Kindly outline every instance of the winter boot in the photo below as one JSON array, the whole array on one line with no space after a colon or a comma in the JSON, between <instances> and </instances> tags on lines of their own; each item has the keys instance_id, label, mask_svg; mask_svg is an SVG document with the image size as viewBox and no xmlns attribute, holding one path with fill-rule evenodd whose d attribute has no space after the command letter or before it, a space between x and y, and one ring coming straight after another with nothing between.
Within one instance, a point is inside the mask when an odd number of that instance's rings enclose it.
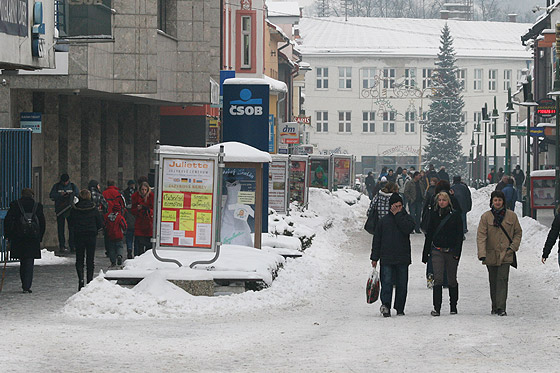
<instances>
[{"instance_id":1,"label":"winter boot","mask_svg":"<svg viewBox=\"0 0 560 373\"><path fill-rule=\"evenodd\" d=\"M458 291L458 290L458 285L454 287L449 287L450 305L450 314L457 314Z\"/></svg>"},{"instance_id":2,"label":"winter boot","mask_svg":"<svg viewBox=\"0 0 560 373\"><path fill-rule=\"evenodd\" d=\"M82 272L78 271L78 279L79 281L78 286L78 290L79 292L84 285L84 281L83 270Z\"/></svg>"},{"instance_id":3,"label":"winter boot","mask_svg":"<svg viewBox=\"0 0 560 373\"><path fill-rule=\"evenodd\" d=\"M431 313L432 316L440 316L441 305L442 301L442 285L434 285L433 290L433 303L434 309Z\"/></svg>"},{"instance_id":4,"label":"winter boot","mask_svg":"<svg viewBox=\"0 0 560 373\"><path fill-rule=\"evenodd\" d=\"M117 260L117 265L121 266L122 264L122 256L120 255L118 255Z\"/></svg>"},{"instance_id":5,"label":"winter boot","mask_svg":"<svg viewBox=\"0 0 560 373\"><path fill-rule=\"evenodd\" d=\"M127 251L127 259L133 259L132 251Z\"/></svg>"},{"instance_id":6,"label":"winter boot","mask_svg":"<svg viewBox=\"0 0 560 373\"><path fill-rule=\"evenodd\" d=\"M93 276L94 268L89 268L88 266L87 271L87 283L89 283L93 280Z\"/></svg>"}]
</instances>

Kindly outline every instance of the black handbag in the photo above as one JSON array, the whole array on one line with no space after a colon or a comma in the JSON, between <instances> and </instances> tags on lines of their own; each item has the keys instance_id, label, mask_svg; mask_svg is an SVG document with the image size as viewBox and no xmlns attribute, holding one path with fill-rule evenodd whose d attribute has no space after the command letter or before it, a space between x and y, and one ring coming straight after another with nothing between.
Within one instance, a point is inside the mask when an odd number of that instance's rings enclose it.
<instances>
[{"instance_id":1,"label":"black handbag","mask_svg":"<svg viewBox=\"0 0 560 373\"><path fill-rule=\"evenodd\" d=\"M379 218L377 207L378 206L374 206L374 207L368 216L368 217L364 226L364 229L369 233L373 235L375 232L375 228Z\"/></svg>"},{"instance_id":2,"label":"black handbag","mask_svg":"<svg viewBox=\"0 0 560 373\"><path fill-rule=\"evenodd\" d=\"M517 261L516 252L511 249L513 253L513 260L511 264L512 267L517 269L518 264ZM502 230L508 239L509 241L510 246L512 242L513 242L509 235L500 222L499 225L499 226Z\"/></svg>"}]
</instances>

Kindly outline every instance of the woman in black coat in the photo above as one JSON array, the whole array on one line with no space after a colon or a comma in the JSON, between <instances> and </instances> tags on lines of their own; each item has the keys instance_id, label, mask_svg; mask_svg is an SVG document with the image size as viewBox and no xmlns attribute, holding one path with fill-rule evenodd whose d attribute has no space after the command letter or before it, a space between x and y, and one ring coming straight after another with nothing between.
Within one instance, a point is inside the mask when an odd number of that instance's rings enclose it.
<instances>
[{"instance_id":1,"label":"woman in black coat","mask_svg":"<svg viewBox=\"0 0 560 373\"><path fill-rule=\"evenodd\" d=\"M550 230L549 231L543 250L542 258L541 260L544 265L551 252L554 245L557 241L560 235L560 213L557 213L554 219ZM560 266L560 243L559 248L558 253L559 251L558 260ZM560 212L560 207L559 210Z\"/></svg>"},{"instance_id":2,"label":"woman in black coat","mask_svg":"<svg viewBox=\"0 0 560 373\"><path fill-rule=\"evenodd\" d=\"M33 278L34 260L41 258L41 250L40 245L46 229L45 219L42 205L37 203L35 209L36 222L39 226L39 230L36 237L29 235L22 235L22 228L20 204L25 213L32 213L34 207L36 202L33 200L34 192L28 188L24 188L20 199L11 203L4 221L4 227L5 235L10 243L10 254L11 258L20 260L20 276L22 284L23 293L32 293L31 287Z\"/></svg>"},{"instance_id":3,"label":"woman in black coat","mask_svg":"<svg viewBox=\"0 0 560 373\"><path fill-rule=\"evenodd\" d=\"M94 268L94 259L96 244L96 239L98 231L103 228L104 224L100 213L97 207L91 198L91 191L84 189L80 191L78 203L72 206L69 218L69 227L73 230L76 248L76 268L79 281L78 291L84 286L84 256L86 257L87 273L87 283L91 282L93 278Z\"/></svg>"},{"instance_id":4,"label":"woman in black coat","mask_svg":"<svg viewBox=\"0 0 560 373\"><path fill-rule=\"evenodd\" d=\"M431 312L432 316L439 316L440 314L442 299L442 290L444 278L444 272L446 272L450 299L450 311L452 315L457 313L458 290L457 275L457 268L462 249L463 235L463 229L461 213L454 209L448 192L442 191L435 196L436 203L434 208L431 212L429 224L427 229L422 259L425 264L431 258L433 266L434 275L433 300L434 310Z\"/></svg>"}]
</instances>

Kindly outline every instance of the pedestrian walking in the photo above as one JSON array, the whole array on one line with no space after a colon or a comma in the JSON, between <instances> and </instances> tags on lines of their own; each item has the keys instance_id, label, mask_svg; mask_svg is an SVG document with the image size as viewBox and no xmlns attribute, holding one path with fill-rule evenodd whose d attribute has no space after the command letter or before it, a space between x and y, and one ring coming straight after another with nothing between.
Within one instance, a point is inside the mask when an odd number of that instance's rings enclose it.
<instances>
[{"instance_id":1,"label":"pedestrian walking","mask_svg":"<svg viewBox=\"0 0 560 373\"><path fill-rule=\"evenodd\" d=\"M123 191L123 196L125 200L126 205L125 206L124 216L127 224L127 229L125 235L127 250L127 259L133 259L133 253L138 251L134 249L135 243L134 238L135 216L131 213L132 205L132 196L136 191L136 182L133 180L129 180L127 184L127 189Z\"/></svg>"},{"instance_id":2,"label":"pedestrian walking","mask_svg":"<svg viewBox=\"0 0 560 373\"><path fill-rule=\"evenodd\" d=\"M92 201L102 215L108 213L108 204L101 191L100 186L98 181L91 179L88 184L88 189L90 192Z\"/></svg>"},{"instance_id":3,"label":"pedestrian walking","mask_svg":"<svg viewBox=\"0 0 560 373\"><path fill-rule=\"evenodd\" d=\"M543 248L543 252L541 260L544 265L549 256L554 245L558 240L560 233L560 211L557 211L551 227L548 233L546 241ZM559 243L559 248L558 253L559 251L558 259L559 267L560 265L560 241Z\"/></svg>"},{"instance_id":4,"label":"pedestrian walking","mask_svg":"<svg viewBox=\"0 0 560 373\"><path fill-rule=\"evenodd\" d=\"M444 274L446 275L449 292L450 304L450 314L457 314L458 290L457 269L462 250L463 234L463 227L461 215L453 208L449 194L443 190L435 196L436 204L432 211L427 230L425 240L422 259L422 263L427 263L430 258L432 259L434 283L433 288L433 304L434 308L430 315L435 316L440 316L442 300L442 290L444 282Z\"/></svg>"},{"instance_id":5,"label":"pedestrian walking","mask_svg":"<svg viewBox=\"0 0 560 373\"><path fill-rule=\"evenodd\" d=\"M457 200L461 211L463 228L463 236L468 232L467 225L467 214L472 208L472 200L471 193L467 185L464 183L462 183L461 176L457 175L453 177L453 184L451 187L454 196Z\"/></svg>"},{"instance_id":6,"label":"pedestrian walking","mask_svg":"<svg viewBox=\"0 0 560 373\"><path fill-rule=\"evenodd\" d=\"M439 171L438 172L438 176L439 180L445 180L449 182L450 180L449 174L446 171L444 166L441 166Z\"/></svg>"},{"instance_id":7,"label":"pedestrian walking","mask_svg":"<svg viewBox=\"0 0 560 373\"><path fill-rule=\"evenodd\" d=\"M427 179L430 180L431 180L431 178L435 177L439 179L438 174L435 170L435 168L433 164L429 164L428 168L428 172L426 174Z\"/></svg>"},{"instance_id":8,"label":"pedestrian walking","mask_svg":"<svg viewBox=\"0 0 560 373\"><path fill-rule=\"evenodd\" d=\"M383 166L380 174L378 178L378 181L381 181L382 178L387 176L388 175L387 168L386 166Z\"/></svg>"},{"instance_id":9,"label":"pedestrian walking","mask_svg":"<svg viewBox=\"0 0 560 373\"><path fill-rule=\"evenodd\" d=\"M368 193L369 199L372 200L374 196L373 192L375 184L375 178L373 177L373 173L370 171L367 176L365 180L366 189Z\"/></svg>"},{"instance_id":10,"label":"pedestrian walking","mask_svg":"<svg viewBox=\"0 0 560 373\"><path fill-rule=\"evenodd\" d=\"M151 243L153 224L153 214L154 196L147 182L142 182L138 191L133 194L131 198L132 200L132 214L136 217L135 226L135 239L138 248L138 252L135 252L135 256L141 255L147 250L152 248Z\"/></svg>"},{"instance_id":11,"label":"pedestrian walking","mask_svg":"<svg viewBox=\"0 0 560 373\"><path fill-rule=\"evenodd\" d=\"M102 217L97 207L91 199L91 191L84 189L79 192L79 200L72 208L69 218L69 224L70 228L74 233L76 241L76 263L75 265L78 277L78 291L84 286L84 256L86 261L86 277L87 283L91 282L93 278L94 268L94 260L97 234L104 226Z\"/></svg>"},{"instance_id":12,"label":"pedestrian walking","mask_svg":"<svg viewBox=\"0 0 560 373\"><path fill-rule=\"evenodd\" d=\"M500 179L501 181L504 175L504 169L501 167L499 167L498 172L496 174L496 181L498 181L499 183Z\"/></svg>"},{"instance_id":13,"label":"pedestrian walking","mask_svg":"<svg viewBox=\"0 0 560 373\"><path fill-rule=\"evenodd\" d=\"M59 247L60 252L67 253L69 249L66 247L65 230L65 223L67 222L70 212L71 207L74 202L74 197L78 196L79 191L75 184L72 183L68 174L65 173L60 176L60 180L52 186L49 196L52 201L54 201L55 207L55 211L57 218L57 227ZM69 229L68 242L71 252L75 251L73 232Z\"/></svg>"},{"instance_id":14,"label":"pedestrian walking","mask_svg":"<svg viewBox=\"0 0 560 373\"><path fill-rule=\"evenodd\" d=\"M518 164L513 172L513 177L515 181L515 188L517 192L517 201L522 201L523 199L523 195L522 191L523 187L523 184L525 180L525 175L523 171L520 166Z\"/></svg>"},{"instance_id":15,"label":"pedestrian walking","mask_svg":"<svg viewBox=\"0 0 560 373\"><path fill-rule=\"evenodd\" d=\"M515 206L517 199L517 193L514 187L514 182L513 178L508 178L508 182L504 188L502 190L505 196L506 200L506 206L509 210L513 211L515 210Z\"/></svg>"},{"instance_id":16,"label":"pedestrian walking","mask_svg":"<svg viewBox=\"0 0 560 373\"><path fill-rule=\"evenodd\" d=\"M391 317L390 309L393 295L393 288L395 285L395 295L394 308L398 315L404 315L404 310L407 296L408 276L408 270L411 263L411 255L410 234L414 231L415 223L411 216L403 208L402 199L398 193L393 193L390 199L390 212L381 219L376 226L372 244L372 250L370 258L374 269L380 261L381 301L382 304L380 310L381 314L385 317Z\"/></svg>"},{"instance_id":17,"label":"pedestrian walking","mask_svg":"<svg viewBox=\"0 0 560 373\"><path fill-rule=\"evenodd\" d=\"M515 253L519 248L522 237L522 230L518 220L517 216L513 211L506 209L504 192L499 191L495 191L491 193L490 204L491 210L484 213L481 217L477 234L478 257L482 264L486 265L488 270L491 302L492 304L491 313L503 316L507 316L506 307L510 266L517 266Z\"/></svg>"},{"instance_id":18,"label":"pedestrian walking","mask_svg":"<svg viewBox=\"0 0 560 373\"><path fill-rule=\"evenodd\" d=\"M107 240L107 252L111 263L111 267L119 266L122 265L123 257L123 245L122 241L124 237L124 233L127 228L127 224L121 210L121 206L117 203L112 204L112 212L108 213L104 216L105 227Z\"/></svg>"},{"instance_id":19,"label":"pedestrian walking","mask_svg":"<svg viewBox=\"0 0 560 373\"><path fill-rule=\"evenodd\" d=\"M394 183L388 182L383 189L379 191L370 204L367 213L367 217L375 211L377 212L377 221L375 221L375 224L386 215L390 212L390 207L389 200L393 193L398 193L398 186Z\"/></svg>"},{"instance_id":20,"label":"pedestrian walking","mask_svg":"<svg viewBox=\"0 0 560 373\"><path fill-rule=\"evenodd\" d=\"M504 187L506 187L509 183L509 176L505 175L504 175L498 180L500 180L496 186L495 191L502 191Z\"/></svg>"},{"instance_id":21,"label":"pedestrian walking","mask_svg":"<svg viewBox=\"0 0 560 373\"><path fill-rule=\"evenodd\" d=\"M21 193L21 198L10 203L9 209L4 219L4 235L9 242L10 250L10 255L12 259L19 259L20 263L20 268L19 270L23 293L32 293L31 286L32 286L34 266L34 259L41 259L41 250L40 246L46 229L46 224L42 205L33 199L34 193L32 189L24 188Z\"/></svg>"},{"instance_id":22,"label":"pedestrian walking","mask_svg":"<svg viewBox=\"0 0 560 373\"><path fill-rule=\"evenodd\" d=\"M394 174L394 170L393 169L389 169L386 177L388 182L391 182L396 183L396 179L397 175Z\"/></svg>"},{"instance_id":23,"label":"pedestrian walking","mask_svg":"<svg viewBox=\"0 0 560 373\"><path fill-rule=\"evenodd\" d=\"M403 199L403 205L406 210L408 200L407 202L404 192L405 186L407 182L411 180L411 178L408 174L406 168L403 168L400 175L398 175L397 182L398 187L399 189L399 193Z\"/></svg>"},{"instance_id":24,"label":"pedestrian walking","mask_svg":"<svg viewBox=\"0 0 560 373\"><path fill-rule=\"evenodd\" d=\"M420 172L415 172L412 180L405 185L404 193L406 198L409 202L409 206L410 214L416 224L415 229L415 233L421 233L420 227L422 211L424 197L426 189L421 186L420 181Z\"/></svg>"},{"instance_id":25,"label":"pedestrian walking","mask_svg":"<svg viewBox=\"0 0 560 373\"><path fill-rule=\"evenodd\" d=\"M117 204L121 210L124 210L126 204L125 200L123 196L117 187L114 180L109 179L107 182L107 188L103 192L103 196L108 204L108 212L114 212L113 205Z\"/></svg>"},{"instance_id":26,"label":"pedestrian walking","mask_svg":"<svg viewBox=\"0 0 560 373\"><path fill-rule=\"evenodd\" d=\"M491 184L495 182L495 176L494 178L495 172L495 168L491 168L490 171L487 176L488 183Z\"/></svg>"}]
</instances>

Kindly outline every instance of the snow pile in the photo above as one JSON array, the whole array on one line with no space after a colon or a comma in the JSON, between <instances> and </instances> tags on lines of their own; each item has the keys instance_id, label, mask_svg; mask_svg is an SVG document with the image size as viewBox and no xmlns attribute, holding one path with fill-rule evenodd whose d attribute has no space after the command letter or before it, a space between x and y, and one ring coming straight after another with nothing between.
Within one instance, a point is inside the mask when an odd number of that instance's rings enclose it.
<instances>
[{"instance_id":1,"label":"snow pile","mask_svg":"<svg viewBox=\"0 0 560 373\"><path fill-rule=\"evenodd\" d=\"M67 300L63 310L67 315L78 317L113 319L176 318L194 315L220 314L225 315L243 312L251 312L272 307L289 309L298 305L305 304L311 295L319 291L325 280L339 260L341 244L347 240L347 234L362 229L368 204L367 198L356 199L356 203L350 206L342 199L325 190L310 188L309 210L293 212L291 216L282 216L282 221L292 228L294 235L311 232L316 235L311 245L301 258L285 260L284 266L270 287L257 292L251 291L235 295L215 297L192 296L165 280L170 275L164 271L155 271L132 289L124 288L104 279L103 273L80 291ZM216 271L223 268L245 270L250 267L256 267L254 258L249 260L247 256L237 259L226 254L221 264L219 260L207 268ZM132 261L126 261L125 270L145 269L154 264L152 253L147 253ZM262 250L260 254L273 259L279 256ZM285 237L278 237L275 244L288 243ZM240 252L242 247L230 245L228 250ZM158 267L171 269L175 265L160 263ZM191 270L202 274L206 272ZM179 252L172 252L176 257Z\"/></svg>"},{"instance_id":2,"label":"snow pile","mask_svg":"<svg viewBox=\"0 0 560 373\"><path fill-rule=\"evenodd\" d=\"M72 258L60 257L55 255L55 253L46 249L41 249L41 259L37 259L34 261L34 265L54 265L65 264L74 260ZM8 263L7 266L19 266L19 262L14 262L12 263Z\"/></svg>"}]
</instances>

